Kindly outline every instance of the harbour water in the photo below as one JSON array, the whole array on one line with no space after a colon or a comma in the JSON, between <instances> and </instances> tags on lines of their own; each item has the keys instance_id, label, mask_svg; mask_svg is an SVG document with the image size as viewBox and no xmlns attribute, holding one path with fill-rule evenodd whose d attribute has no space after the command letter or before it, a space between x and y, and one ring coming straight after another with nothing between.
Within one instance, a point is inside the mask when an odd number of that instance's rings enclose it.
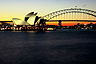
<instances>
[{"instance_id":1,"label":"harbour water","mask_svg":"<svg viewBox=\"0 0 96 64\"><path fill-rule=\"evenodd\" d=\"M32 31L27 32L23 31L25 32L21 32L15 31L17 32L5 31L3 32L2 30L0 33L0 64L96 64L96 30L72 30L68 29L70 30L63 30L43 32L30 32Z\"/></svg>"}]
</instances>

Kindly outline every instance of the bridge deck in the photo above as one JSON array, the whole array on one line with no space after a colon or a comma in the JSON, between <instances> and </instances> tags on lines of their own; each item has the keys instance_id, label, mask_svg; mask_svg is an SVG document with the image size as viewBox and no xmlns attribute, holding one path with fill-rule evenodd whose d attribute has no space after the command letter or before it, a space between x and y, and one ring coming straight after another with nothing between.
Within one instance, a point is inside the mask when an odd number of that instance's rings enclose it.
<instances>
[{"instance_id":1,"label":"bridge deck","mask_svg":"<svg viewBox=\"0 0 96 64\"><path fill-rule=\"evenodd\" d=\"M96 22L96 20L61 20L61 22ZM58 22L60 20L48 20L45 22Z\"/></svg>"}]
</instances>

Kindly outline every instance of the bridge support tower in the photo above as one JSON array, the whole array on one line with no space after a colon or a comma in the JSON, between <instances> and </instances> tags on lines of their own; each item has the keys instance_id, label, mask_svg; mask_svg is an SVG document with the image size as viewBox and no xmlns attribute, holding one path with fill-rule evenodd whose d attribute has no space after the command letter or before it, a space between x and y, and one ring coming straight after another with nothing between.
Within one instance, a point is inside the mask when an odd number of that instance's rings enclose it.
<instances>
[{"instance_id":1,"label":"bridge support tower","mask_svg":"<svg viewBox=\"0 0 96 64\"><path fill-rule=\"evenodd\" d=\"M61 21L61 20L57 21L60 23L58 23L60 30L62 26Z\"/></svg>"}]
</instances>

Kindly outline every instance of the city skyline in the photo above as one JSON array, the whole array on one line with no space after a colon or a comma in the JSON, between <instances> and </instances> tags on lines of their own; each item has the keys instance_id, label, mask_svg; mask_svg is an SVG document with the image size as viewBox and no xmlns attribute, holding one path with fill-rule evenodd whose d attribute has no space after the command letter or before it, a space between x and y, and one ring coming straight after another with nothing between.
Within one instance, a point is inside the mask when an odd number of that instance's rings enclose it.
<instances>
[{"instance_id":1,"label":"city skyline","mask_svg":"<svg viewBox=\"0 0 96 64\"><path fill-rule=\"evenodd\" d=\"M96 4L96 0L78 0L80 1L76 0L0 0L0 11L1 9L0 14L0 20L3 21L9 21L13 19L11 18L19 18L23 20L23 17L28 13L34 11L34 12L38 12L38 16L43 16L54 11L57 11L61 9L71 8L75 8L76 5L78 9L79 8L85 8L90 9L95 11L96 10L95 6L96 6L95 2Z\"/></svg>"}]
</instances>

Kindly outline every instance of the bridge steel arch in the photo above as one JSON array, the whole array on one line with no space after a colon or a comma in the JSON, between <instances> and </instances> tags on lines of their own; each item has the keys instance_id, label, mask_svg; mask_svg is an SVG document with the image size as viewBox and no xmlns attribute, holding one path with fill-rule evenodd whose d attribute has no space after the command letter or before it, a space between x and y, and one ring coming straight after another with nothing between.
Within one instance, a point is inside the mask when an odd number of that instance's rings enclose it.
<instances>
[{"instance_id":1,"label":"bridge steel arch","mask_svg":"<svg viewBox=\"0 0 96 64\"><path fill-rule=\"evenodd\" d=\"M63 14L72 13L81 13L86 14L91 16L96 17L96 11L86 9L76 8L72 8L70 9L66 9L53 12L48 14L44 16L42 16L48 20L51 20L53 18Z\"/></svg>"}]
</instances>

